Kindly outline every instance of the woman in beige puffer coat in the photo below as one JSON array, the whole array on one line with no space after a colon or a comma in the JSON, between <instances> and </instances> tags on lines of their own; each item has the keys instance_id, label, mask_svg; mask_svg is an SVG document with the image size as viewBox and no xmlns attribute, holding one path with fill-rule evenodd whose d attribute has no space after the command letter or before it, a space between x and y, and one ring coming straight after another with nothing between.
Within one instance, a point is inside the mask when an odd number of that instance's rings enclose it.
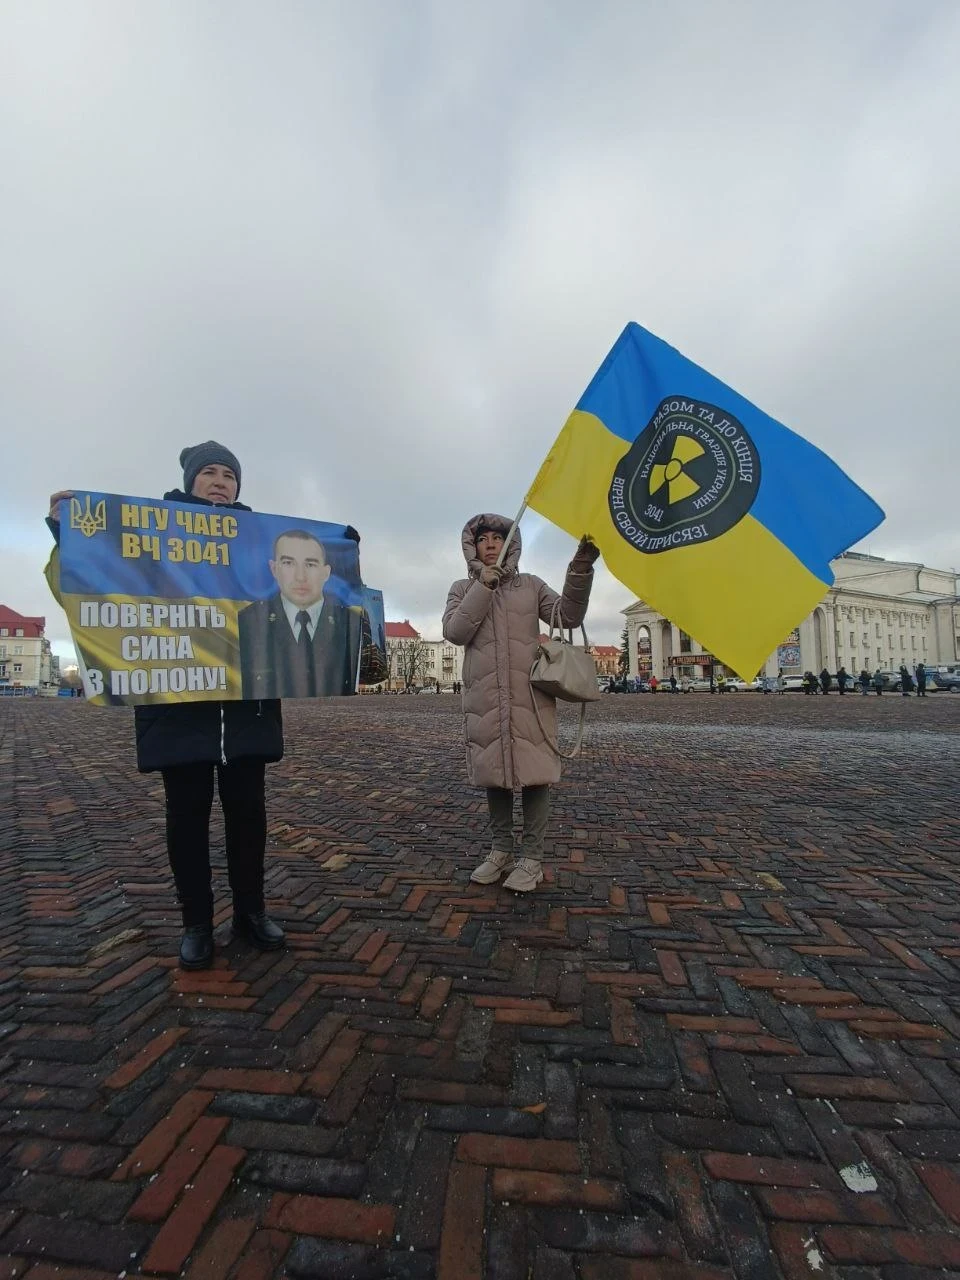
<instances>
[{"instance_id":1,"label":"woman in beige puffer coat","mask_svg":"<svg viewBox=\"0 0 960 1280\"><path fill-rule=\"evenodd\" d=\"M495 565L512 522L499 515L482 514L468 521L461 538L469 576L452 584L443 618L443 638L464 647L463 694L468 779L472 785L486 787L492 836L492 849L470 876L476 883L492 883L509 870L505 886L522 892L532 890L542 879L542 850L549 813L549 785L560 779L560 757L556 752L556 701L532 688L528 677L537 653L541 623L549 624L557 600L564 627L580 626L587 609L598 550L588 539L582 540L568 568L561 597L538 577L517 571L521 545L519 529L513 535L501 567ZM513 864L513 792L521 790L524 821L521 858ZM540 728L532 699L536 698L544 730Z\"/></svg>"}]
</instances>

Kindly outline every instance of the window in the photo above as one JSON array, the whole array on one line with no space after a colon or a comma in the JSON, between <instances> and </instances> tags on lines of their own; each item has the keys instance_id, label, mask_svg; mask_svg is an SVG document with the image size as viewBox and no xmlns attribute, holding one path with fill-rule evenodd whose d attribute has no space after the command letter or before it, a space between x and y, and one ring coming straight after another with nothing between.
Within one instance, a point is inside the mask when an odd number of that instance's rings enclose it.
<instances>
[{"instance_id":1,"label":"window","mask_svg":"<svg viewBox=\"0 0 960 1280\"><path fill-rule=\"evenodd\" d=\"M18 637L23 637L24 633L23 628L16 628L14 634Z\"/></svg>"},{"instance_id":2,"label":"window","mask_svg":"<svg viewBox=\"0 0 960 1280\"><path fill-rule=\"evenodd\" d=\"M893 646L893 635L888 633L888 647L892 652Z\"/></svg>"},{"instance_id":3,"label":"window","mask_svg":"<svg viewBox=\"0 0 960 1280\"><path fill-rule=\"evenodd\" d=\"M877 662L878 666L882 663L882 649L878 646L876 651L877 655Z\"/></svg>"},{"instance_id":4,"label":"window","mask_svg":"<svg viewBox=\"0 0 960 1280\"><path fill-rule=\"evenodd\" d=\"M7 645L0 645L0 660L7 657Z\"/></svg>"},{"instance_id":5,"label":"window","mask_svg":"<svg viewBox=\"0 0 960 1280\"><path fill-rule=\"evenodd\" d=\"M900 640L900 647L901 651L905 651L905 638L901 633Z\"/></svg>"},{"instance_id":6,"label":"window","mask_svg":"<svg viewBox=\"0 0 960 1280\"><path fill-rule=\"evenodd\" d=\"M865 630L863 633L863 644L865 647L868 643L868 632Z\"/></svg>"},{"instance_id":7,"label":"window","mask_svg":"<svg viewBox=\"0 0 960 1280\"><path fill-rule=\"evenodd\" d=\"M5 637L9 635L9 630L5 627L0 628L0 636Z\"/></svg>"},{"instance_id":8,"label":"window","mask_svg":"<svg viewBox=\"0 0 960 1280\"><path fill-rule=\"evenodd\" d=\"M23 656L23 645L14 645L13 652L15 656Z\"/></svg>"},{"instance_id":9,"label":"window","mask_svg":"<svg viewBox=\"0 0 960 1280\"><path fill-rule=\"evenodd\" d=\"M875 634L877 639L880 639L881 635L881 626L880 622L875 622Z\"/></svg>"},{"instance_id":10,"label":"window","mask_svg":"<svg viewBox=\"0 0 960 1280\"><path fill-rule=\"evenodd\" d=\"M856 645L855 632L851 630L850 633L850 643L851 649L854 649Z\"/></svg>"},{"instance_id":11,"label":"window","mask_svg":"<svg viewBox=\"0 0 960 1280\"><path fill-rule=\"evenodd\" d=\"M13 666L13 670L14 674L18 674L22 672L22 664L16 662Z\"/></svg>"},{"instance_id":12,"label":"window","mask_svg":"<svg viewBox=\"0 0 960 1280\"><path fill-rule=\"evenodd\" d=\"M916 636L912 634L911 641L912 649L915 651L917 647L916 640Z\"/></svg>"}]
</instances>

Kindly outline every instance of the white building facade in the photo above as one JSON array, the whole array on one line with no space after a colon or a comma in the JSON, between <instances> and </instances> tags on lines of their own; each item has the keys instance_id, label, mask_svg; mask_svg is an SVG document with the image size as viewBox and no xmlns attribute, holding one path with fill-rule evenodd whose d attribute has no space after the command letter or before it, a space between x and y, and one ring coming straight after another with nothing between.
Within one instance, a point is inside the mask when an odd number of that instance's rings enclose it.
<instances>
[{"instance_id":1,"label":"white building facade","mask_svg":"<svg viewBox=\"0 0 960 1280\"><path fill-rule=\"evenodd\" d=\"M960 662L960 603L955 572L850 552L830 563L836 580L824 599L767 660L759 673L774 676L782 669L786 675L826 669L834 674L841 665L853 676L863 669L897 671L902 663L912 670L921 660L928 669ZM629 640L631 674L655 674L659 679L673 674L707 678L712 674L734 674L688 635L640 600L624 610Z\"/></svg>"},{"instance_id":2,"label":"white building facade","mask_svg":"<svg viewBox=\"0 0 960 1280\"><path fill-rule=\"evenodd\" d=\"M425 649L425 664L426 684L439 682L442 688L447 688L462 680L463 649L444 640L424 641Z\"/></svg>"},{"instance_id":3,"label":"white building facade","mask_svg":"<svg viewBox=\"0 0 960 1280\"><path fill-rule=\"evenodd\" d=\"M59 687L59 662L44 634L46 618L21 615L6 606L0 605L0 691L7 693L30 693L55 694Z\"/></svg>"}]
</instances>

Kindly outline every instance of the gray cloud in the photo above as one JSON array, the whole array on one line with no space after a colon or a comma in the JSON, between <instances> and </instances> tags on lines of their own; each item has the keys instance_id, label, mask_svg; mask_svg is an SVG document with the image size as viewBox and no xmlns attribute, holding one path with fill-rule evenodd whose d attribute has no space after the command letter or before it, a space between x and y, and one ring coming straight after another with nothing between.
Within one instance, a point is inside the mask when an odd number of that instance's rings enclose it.
<instances>
[{"instance_id":1,"label":"gray cloud","mask_svg":"<svg viewBox=\"0 0 960 1280\"><path fill-rule=\"evenodd\" d=\"M639 320L829 452L888 510L870 551L960 565L960 537L952 517L952 410L957 398L960 173L955 157L960 13L949 3L624 4L229 5L20 2L7 5L0 71L3 459L0 534L0 600L27 613L46 613L56 639L66 628L39 575L48 544L41 519L51 490L70 484L149 496L177 483L180 447L215 434L244 461L244 496L257 507L355 523L367 581L384 588L389 612L436 634L449 581L460 574L459 528L475 510L514 512L555 434L626 319ZM527 517L525 565L557 583L573 542L535 517ZM595 639L615 641L629 593L602 570L590 616Z\"/></svg>"}]
</instances>

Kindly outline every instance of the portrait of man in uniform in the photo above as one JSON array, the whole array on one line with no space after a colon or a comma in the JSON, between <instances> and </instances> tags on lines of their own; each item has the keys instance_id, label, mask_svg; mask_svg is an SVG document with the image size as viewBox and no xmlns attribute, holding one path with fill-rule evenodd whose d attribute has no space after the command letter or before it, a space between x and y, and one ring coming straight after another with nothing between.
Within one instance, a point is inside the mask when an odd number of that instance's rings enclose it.
<instances>
[{"instance_id":1,"label":"portrait of man in uniform","mask_svg":"<svg viewBox=\"0 0 960 1280\"><path fill-rule=\"evenodd\" d=\"M363 610L351 608L324 591L332 572L323 545L312 532L294 528L281 533L275 540L270 569L277 586L276 593L241 610L238 617L243 698L247 699L349 695L355 692L361 640Z\"/></svg>"}]
</instances>

